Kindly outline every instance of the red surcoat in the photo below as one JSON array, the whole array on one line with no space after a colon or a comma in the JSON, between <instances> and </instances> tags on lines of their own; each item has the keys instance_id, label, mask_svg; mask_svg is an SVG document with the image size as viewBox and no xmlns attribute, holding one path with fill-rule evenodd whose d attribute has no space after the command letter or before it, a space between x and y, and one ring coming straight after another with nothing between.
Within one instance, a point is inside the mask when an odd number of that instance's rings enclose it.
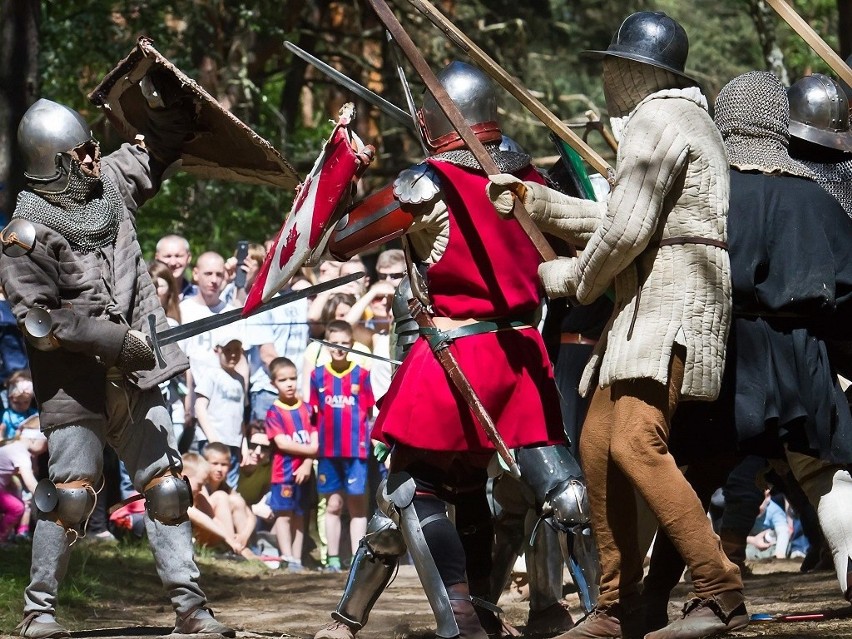
<instances>
[{"instance_id":1,"label":"red surcoat","mask_svg":"<svg viewBox=\"0 0 852 639\"><path fill-rule=\"evenodd\" d=\"M439 175L442 195L449 211L449 242L442 257L427 269L426 277L436 316L456 318L515 319L533 314L543 296L536 270L541 260L530 239L515 220L501 220L485 195L486 177L481 173L444 162L428 160ZM535 328L513 329L465 337L453 342L450 348L509 448L564 442L559 403L550 363L540 333ZM394 377L382 404L372 436L391 445L395 442L428 450L486 452L494 449L434 355L424 337L417 340ZM517 173L522 180L542 180L531 167Z\"/></svg>"}]
</instances>

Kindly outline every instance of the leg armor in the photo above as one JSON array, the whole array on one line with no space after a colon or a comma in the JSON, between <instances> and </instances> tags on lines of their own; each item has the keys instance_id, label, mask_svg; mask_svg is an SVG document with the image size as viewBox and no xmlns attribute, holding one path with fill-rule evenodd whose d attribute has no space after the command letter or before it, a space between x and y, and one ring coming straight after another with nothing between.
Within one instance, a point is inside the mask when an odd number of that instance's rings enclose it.
<instances>
[{"instance_id":1,"label":"leg armor","mask_svg":"<svg viewBox=\"0 0 852 639\"><path fill-rule=\"evenodd\" d=\"M448 593L426 540L423 529L437 521L438 516L429 516L421 522L413 505L416 488L415 481L407 472L392 473L380 486L377 497L379 508L399 526L415 565L421 583L436 619L437 626L436 636L447 639L457 637L460 633L453 611Z\"/></svg>"},{"instance_id":2,"label":"leg armor","mask_svg":"<svg viewBox=\"0 0 852 639\"><path fill-rule=\"evenodd\" d=\"M77 538L85 536L85 530L89 519L96 505L96 492L89 481L84 480L55 484L49 479L43 479L38 484L34 493L34 501L43 519L47 519L53 521L68 531L73 531Z\"/></svg>"},{"instance_id":3,"label":"leg armor","mask_svg":"<svg viewBox=\"0 0 852 639\"><path fill-rule=\"evenodd\" d=\"M591 611L597 601L599 586L599 561L596 547L589 524L589 504L584 479L579 465L564 446L555 445L535 448L522 448L517 451L517 460L521 470L523 482L532 490L541 517L557 530L566 534L567 538L562 541L567 565L580 595L585 610Z\"/></svg>"},{"instance_id":4,"label":"leg armor","mask_svg":"<svg viewBox=\"0 0 852 639\"><path fill-rule=\"evenodd\" d=\"M378 598L387 586L398 566L399 557L408 551L402 534L395 523L378 510L369 521L365 537L361 539L358 550L354 556L342 597L331 617L349 626L355 633L367 623L369 614Z\"/></svg>"},{"instance_id":5,"label":"leg armor","mask_svg":"<svg viewBox=\"0 0 852 639\"><path fill-rule=\"evenodd\" d=\"M145 505L148 516L152 519L167 525L177 525L187 520L187 509L193 504L191 487L187 478L174 475L170 473L153 478L146 486L143 492L146 501Z\"/></svg>"}]
</instances>

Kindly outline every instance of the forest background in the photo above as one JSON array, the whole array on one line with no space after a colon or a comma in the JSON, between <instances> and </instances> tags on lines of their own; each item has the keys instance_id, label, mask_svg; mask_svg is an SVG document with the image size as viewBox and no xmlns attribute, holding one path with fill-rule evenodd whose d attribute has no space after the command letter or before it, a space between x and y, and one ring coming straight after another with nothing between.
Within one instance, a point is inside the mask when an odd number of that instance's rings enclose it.
<instances>
[{"instance_id":1,"label":"forest background","mask_svg":"<svg viewBox=\"0 0 852 639\"><path fill-rule=\"evenodd\" d=\"M140 34L152 37L159 51L213 95L220 103L275 146L304 177L317 156L339 107L354 97L293 56L282 45L292 41L403 108L405 101L381 23L364 0L257 0L253 2L230 0L0 0L0 222L9 218L22 185L22 165L15 141L17 125L27 107L42 96L78 109L90 123L106 154L123 142L86 96L118 61L130 52ZM755 69L773 70L787 85L810 72L831 73L823 61L761 0L433 0L446 16L582 135L589 110L606 122L599 63L580 56L585 49L605 49L621 20L636 10L663 10L684 25L691 41L687 71L701 82L711 102L724 84L739 73ZM180 173L165 184L162 193L139 212L139 237L146 255L152 255L155 241L165 233L174 232L187 236L196 255L208 249L230 254L237 238L260 242L275 233L292 205L292 191L199 179ZM361 182L365 193L390 181L398 171L422 159L421 147L409 132L360 100L355 100L359 113L355 126L362 139L377 146L378 158ZM793 0L792 5L844 59L852 53L852 0ZM556 153L544 127L501 89L502 128L545 166ZM452 59L467 59L405 0L394 0L393 8L436 72ZM611 162L613 154L594 131L588 141ZM417 98L422 91L422 84L410 68L408 77Z\"/></svg>"}]
</instances>

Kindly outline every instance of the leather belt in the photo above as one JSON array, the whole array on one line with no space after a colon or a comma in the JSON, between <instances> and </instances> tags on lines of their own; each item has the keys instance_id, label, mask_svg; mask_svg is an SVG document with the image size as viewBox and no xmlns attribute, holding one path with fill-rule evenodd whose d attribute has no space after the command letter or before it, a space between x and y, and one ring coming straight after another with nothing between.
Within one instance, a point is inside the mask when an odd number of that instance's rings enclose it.
<instances>
[{"instance_id":1,"label":"leather belt","mask_svg":"<svg viewBox=\"0 0 852 639\"><path fill-rule=\"evenodd\" d=\"M560 344L567 344L596 345L598 340L586 337L579 333L564 332L560 334Z\"/></svg>"}]
</instances>

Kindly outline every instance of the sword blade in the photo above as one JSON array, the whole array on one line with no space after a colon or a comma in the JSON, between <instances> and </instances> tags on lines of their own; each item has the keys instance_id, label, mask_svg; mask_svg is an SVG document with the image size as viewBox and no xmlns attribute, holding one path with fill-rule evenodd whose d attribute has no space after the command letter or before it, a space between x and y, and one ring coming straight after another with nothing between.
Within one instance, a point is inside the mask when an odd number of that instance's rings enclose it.
<instances>
[{"instance_id":1,"label":"sword blade","mask_svg":"<svg viewBox=\"0 0 852 639\"><path fill-rule=\"evenodd\" d=\"M252 312L244 316L242 313L243 309L239 308L195 321L157 333L155 342L161 346L183 340L235 322L246 317L250 317L263 312L337 287L365 276L363 272L356 272L296 291L276 296L268 302L259 306Z\"/></svg>"},{"instance_id":2,"label":"sword blade","mask_svg":"<svg viewBox=\"0 0 852 639\"><path fill-rule=\"evenodd\" d=\"M299 57L313 66L336 82L379 109L385 114L414 133L419 136L417 129L410 115L392 103L347 76L289 41L285 41L284 45L290 52Z\"/></svg>"},{"instance_id":3,"label":"sword blade","mask_svg":"<svg viewBox=\"0 0 852 639\"><path fill-rule=\"evenodd\" d=\"M402 365L401 361L384 357L382 356L376 355L368 351L363 351L337 344L332 343L318 338L309 338L313 341L321 344L331 349L338 349L344 351L353 353L362 356L390 363L396 365Z\"/></svg>"}]
</instances>

